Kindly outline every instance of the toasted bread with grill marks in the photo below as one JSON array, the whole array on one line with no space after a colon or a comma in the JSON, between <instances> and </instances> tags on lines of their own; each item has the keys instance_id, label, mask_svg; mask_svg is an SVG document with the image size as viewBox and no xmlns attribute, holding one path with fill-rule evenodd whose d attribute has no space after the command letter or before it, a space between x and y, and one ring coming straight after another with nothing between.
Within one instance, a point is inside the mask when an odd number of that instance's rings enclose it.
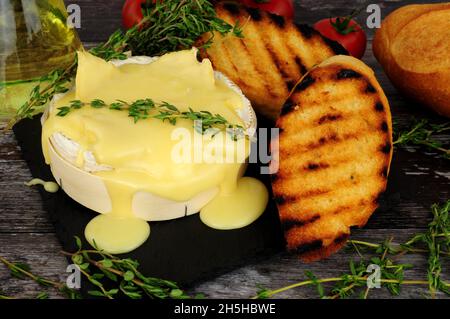
<instances>
[{"instance_id":1,"label":"toasted bread with grill marks","mask_svg":"<svg viewBox=\"0 0 450 319\"><path fill-rule=\"evenodd\" d=\"M392 155L392 127L390 110L387 98L370 68L359 60L348 56L334 56L311 70L305 76L295 87L292 94L284 105L276 126L280 128L279 145L279 171L273 177L272 185L285 235L288 250L297 252L304 261L312 261L327 257L342 247L345 243L353 226L363 227L378 205L379 196L385 191Z\"/></svg>"},{"instance_id":2,"label":"toasted bread with grill marks","mask_svg":"<svg viewBox=\"0 0 450 319\"><path fill-rule=\"evenodd\" d=\"M201 57L210 59L214 68L226 75L241 88L244 93L249 99L257 112L275 121L283 104L293 87L309 69L328 58L337 54L347 54L346 50L336 42L326 39L308 25L297 25L291 20L256 9L245 7L233 2L218 2L215 7L218 17L233 25L237 23L242 28L243 38L239 38L233 35L222 36L216 33L209 48L200 50ZM206 34L197 42L197 46L201 46L210 38L210 34Z\"/></svg>"}]
</instances>

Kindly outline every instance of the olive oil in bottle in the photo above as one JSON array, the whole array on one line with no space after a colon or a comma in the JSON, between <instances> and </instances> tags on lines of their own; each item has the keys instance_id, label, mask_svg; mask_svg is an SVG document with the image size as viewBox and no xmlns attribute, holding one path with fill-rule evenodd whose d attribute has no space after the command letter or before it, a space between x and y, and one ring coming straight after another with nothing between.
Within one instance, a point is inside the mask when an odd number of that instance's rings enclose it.
<instances>
[{"instance_id":1,"label":"olive oil in bottle","mask_svg":"<svg viewBox=\"0 0 450 319\"><path fill-rule=\"evenodd\" d=\"M81 45L75 29L66 24L67 14L63 0L0 0L0 120L7 120L14 116L18 108L28 100L31 90L36 86L38 80L55 69L67 67L73 63L75 58L75 52Z\"/></svg>"}]
</instances>

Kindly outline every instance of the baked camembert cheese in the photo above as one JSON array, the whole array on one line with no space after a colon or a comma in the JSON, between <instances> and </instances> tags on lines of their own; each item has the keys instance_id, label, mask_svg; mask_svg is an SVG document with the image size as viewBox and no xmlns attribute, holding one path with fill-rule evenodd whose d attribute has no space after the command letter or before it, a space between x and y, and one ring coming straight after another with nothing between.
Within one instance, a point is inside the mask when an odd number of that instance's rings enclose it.
<instances>
[{"instance_id":1,"label":"baked camembert cheese","mask_svg":"<svg viewBox=\"0 0 450 319\"><path fill-rule=\"evenodd\" d=\"M74 100L89 102L98 98L109 104L119 100L129 102L149 98L156 102L167 102L182 110L205 111L220 115L230 123L252 130L256 129L256 119L249 103L238 88L224 76L214 71L209 60L198 61L196 49L170 53L158 58L134 57L127 60L107 62L86 52L79 52L75 87L66 94L55 97L43 116L42 145L46 163L50 165L56 181L69 196L83 205L101 214L91 220L85 230L85 237L92 245L111 253L124 253L135 249L145 242L150 233L149 221L173 219L200 212L200 219L210 227L223 230L243 227L255 221L262 213L267 205L268 193L264 185L255 178L243 177L250 148L248 138L235 139L225 132L221 131L214 134L203 134L193 128L193 120L179 119L174 123L151 117L136 122L124 111L86 106L77 109L64 116L58 116L58 108L68 105ZM195 160L196 153L203 154L207 149L212 150L214 161ZM186 150L188 144L186 161L176 160L177 154ZM238 150L244 150L240 157Z\"/></svg>"}]
</instances>

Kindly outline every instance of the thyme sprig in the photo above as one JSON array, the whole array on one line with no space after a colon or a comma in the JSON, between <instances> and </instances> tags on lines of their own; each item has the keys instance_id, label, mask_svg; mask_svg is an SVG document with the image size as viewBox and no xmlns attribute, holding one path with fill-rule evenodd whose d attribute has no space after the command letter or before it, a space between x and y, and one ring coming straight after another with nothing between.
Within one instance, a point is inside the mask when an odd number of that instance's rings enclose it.
<instances>
[{"instance_id":1,"label":"thyme sprig","mask_svg":"<svg viewBox=\"0 0 450 319\"><path fill-rule=\"evenodd\" d=\"M150 2L143 5L143 19L139 24L125 32L121 30L115 31L105 43L91 49L91 53L107 60L116 59L122 59L126 58L125 52L131 52L135 55L141 55L154 56L192 47L202 35L209 33L210 36L201 47L208 47L211 45L215 32L222 35L231 34L238 37L244 37L239 24L232 25L217 17L213 4L208 0L177 0L159 1L154 2Z\"/></svg>"},{"instance_id":2,"label":"thyme sprig","mask_svg":"<svg viewBox=\"0 0 450 319\"><path fill-rule=\"evenodd\" d=\"M24 118L30 118L34 115L40 112L55 95L67 92L69 89L69 85L72 81L74 75L76 71L77 63L76 61L70 65L70 66L63 70L58 69L41 78L38 85L33 88L30 94L28 101L23 104L17 111L16 115L11 119L5 129L10 129L15 123Z\"/></svg>"},{"instance_id":3,"label":"thyme sprig","mask_svg":"<svg viewBox=\"0 0 450 319\"><path fill-rule=\"evenodd\" d=\"M23 280L27 278L32 280L41 286L45 287L49 287L53 288L57 290L68 298L73 299L80 299L81 297L79 293L75 290L68 287L65 283L45 278L38 275L32 273L31 268L28 264L20 262L13 263L4 258L5 257L0 256L0 262L4 264L10 271L10 274L14 277ZM36 298L40 299L44 299L49 296L44 292L37 294ZM8 299L10 299L13 297L3 296Z\"/></svg>"},{"instance_id":4,"label":"thyme sprig","mask_svg":"<svg viewBox=\"0 0 450 319\"><path fill-rule=\"evenodd\" d=\"M423 280L404 280L404 271L412 267L410 264L397 264L391 259L387 258L386 251L380 256L373 257L367 260L362 259L357 262L351 260L349 263L349 272L338 277L324 278L319 279L311 271L306 271L305 274L309 279L284 287L273 290L260 289L257 294L253 299L263 299L271 297L275 295L295 288L307 286L316 286L320 298L325 299L332 299L352 297L356 292L359 292L359 296L364 299L368 298L370 290L367 286L367 281L370 279L368 269L369 265L377 265L380 270L380 278L379 282L381 286L386 288L394 295L400 295L400 285L427 285L429 281ZM325 294L325 289L322 285L327 283L334 283L329 292Z\"/></svg>"},{"instance_id":5,"label":"thyme sprig","mask_svg":"<svg viewBox=\"0 0 450 319\"><path fill-rule=\"evenodd\" d=\"M207 0L159 0L154 3L150 0L144 5L142 22L127 31L117 30L111 35L107 41L89 50L93 54L108 61L114 59L126 59L130 53L136 55L158 56L169 52L192 47L202 34L209 33L210 37L202 47L208 47L211 43L215 33L225 35L230 33L238 37L242 37L242 31L239 25L231 25L218 17L211 2ZM24 118L29 118L42 111L48 101L52 99L55 94L66 92L68 85L74 77L77 69L77 62L75 56L73 64L64 69L58 69L41 78L38 85L33 89L28 100L21 107L5 129L10 129L15 123Z\"/></svg>"},{"instance_id":6,"label":"thyme sprig","mask_svg":"<svg viewBox=\"0 0 450 319\"><path fill-rule=\"evenodd\" d=\"M244 128L240 125L230 123L221 114L214 114L208 111L195 111L191 108L186 111L180 111L177 107L165 101L158 103L149 98L145 99L141 99L131 102L127 102L122 100L118 100L110 104L100 99L95 99L89 102L83 102L79 100L72 100L69 105L60 107L59 106L57 116L64 117L72 111L79 109L85 106L89 106L93 108L108 108L112 110L127 111L129 116L133 118L135 123L141 120L152 118L168 122L174 126L180 119L190 120L194 122L194 127L199 133L204 134L209 131L226 130L231 136L235 140L245 135Z\"/></svg>"},{"instance_id":7,"label":"thyme sprig","mask_svg":"<svg viewBox=\"0 0 450 319\"><path fill-rule=\"evenodd\" d=\"M83 277L91 283L96 289L88 291L89 295L110 299L114 299L117 295L122 294L127 297L133 299L151 298L164 299L168 298L177 299L185 299L190 298L175 282L143 275L139 270L139 263L135 260L127 258L121 259L96 248L92 249L83 249L81 240L77 237L74 238L78 249L74 252L67 252L63 251L62 254L70 257L73 263L77 265ZM24 263L13 263L0 256L0 261L9 269L12 276L21 279L29 278L44 287L54 288L67 297L71 299L77 299L82 298L78 291L67 287L66 283L56 281L39 276L31 272L30 267ZM47 299L49 294L45 292L41 292L34 298L39 299ZM6 295L0 292L0 299L16 299ZM109 284L116 284L112 289L105 288ZM202 294L197 294L195 298L202 298Z\"/></svg>"},{"instance_id":8,"label":"thyme sprig","mask_svg":"<svg viewBox=\"0 0 450 319\"><path fill-rule=\"evenodd\" d=\"M399 295L401 285L417 285L428 286L431 298L435 298L437 290L450 296L450 284L442 279L442 259L450 257L450 220L449 216L450 206L450 199L441 206L436 204L432 205L431 210L433 218L425 232L417 234L405 243L396 245L392 243L392 238L380 243L373 243L356 240L348 240L348 247L354 250L360 257L359 262L349 261L349 272L338 277L326 278L318 278L310 271L304 273L308 279L288 286L272 290L262 288L257 291L257 295L252 298L268 298L291 289L307 286L315 286L321 298L345 298L353 296L356 292L360 292L359 296L367 299L370 289L366 285L370 275L368 265L377 265L380 270L380 286L387 288L392 295ZM394 258L408 253L426 253L428 257L427 277L419 280L405 280L405 271L414 267L409 264L397 264ZM378 255L366 260L360 252L365 250L370 250ZM322 284L335 283L327 295Z\"/></svg>"},{"instance_id":9,"label":"thyme sprig","mask_svg":"<svg viewBox=\"0 0 450 319\"><path fill-rule=\"evenodd\" d=\"M403 131L400 131L395 134L395 140L393 144L402 147L410 145L425 147L426 149L439 152L445 159L450 159L450 149L441 142L435 138L436 135L445 133L450 131L450 121L442 124L435 124L431 123L426 119L421 120L413 120L409 128Z\"/></svg>"},{"instance_id":10,"label":"thyme sprig","mask_svg":"<svg viewBox=\"0 0 450 319\"><path fill-rule=\"evenodd\" d=\"M416 247L424 247L429 251L428 260L428 266L427 273L430 292L433 298L437 290L450 295L450 285L444 282L441 277L442 265L441 259L450 254L450 220L449 216L450 206L450 200L442 206L434 205L430 208L433 215L433 219L429 225L426 232L416 235L404 244L401 246L407 250Z\"/></svg>"},{"instance_id":11,"label":"thyme sprig","mask_svg":"<svg viewBox=\"0 0 450 319\"><path fill-rule=\"evenodd\" d=\"M157 0L154 4L150 0L143 8L143 14L144 18L139 25L128 31L124 35L127 44L127 48L131 50L134 55L160 55L169 52L192 47L197 40L204 34L209 33L209 38L202 47L209 47L214 37L214 32L225 35L230 33L238 37L242 37L242 31L239 25L232 25L219 18L216 13L213 4L207 0Z\"/></svg>"},{"instance_id":12,"label":"thyme sprig","mask_svg":"<svg viewBox=\"0 0 450 319\"><path fill-rule=\"evenodd\" d=\"M124 295L132 299L140 299L144 297L160 299L165 299L169 298L176 299L185 299L190 298L175 282L143 275L139 270L139 263L135 260L129 258L121 259L98 249L83 249L81 240L76 236L77 251L73 253L69 252L62 252L64 255L69 256L74 263L78 265L83 276L98 289L87 292L92 296L103 297L112 299L120 292ZM105 277L116 284L116 287L108 290L101 281Z\"/></svg>"}]
</instances>

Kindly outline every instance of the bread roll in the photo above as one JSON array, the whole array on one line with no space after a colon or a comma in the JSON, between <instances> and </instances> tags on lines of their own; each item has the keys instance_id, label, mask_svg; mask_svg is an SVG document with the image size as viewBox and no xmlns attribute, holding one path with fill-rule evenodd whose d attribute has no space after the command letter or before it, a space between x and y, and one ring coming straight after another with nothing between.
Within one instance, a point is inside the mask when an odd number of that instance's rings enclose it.
<instances>
[{"instance_id":1,"label":"bread roll","mask_svg":"<svg viewBox=\"0 0 450 319\"><path fill-rule=\"evenodd\" d=\"M443 116L450 117L450 2L440 4L418 5L408 5L393 12L384 20L381 27L376 33L373 44L373 52L392 82L406 97L431 108Z\"/></svg>"}]
</instances>

